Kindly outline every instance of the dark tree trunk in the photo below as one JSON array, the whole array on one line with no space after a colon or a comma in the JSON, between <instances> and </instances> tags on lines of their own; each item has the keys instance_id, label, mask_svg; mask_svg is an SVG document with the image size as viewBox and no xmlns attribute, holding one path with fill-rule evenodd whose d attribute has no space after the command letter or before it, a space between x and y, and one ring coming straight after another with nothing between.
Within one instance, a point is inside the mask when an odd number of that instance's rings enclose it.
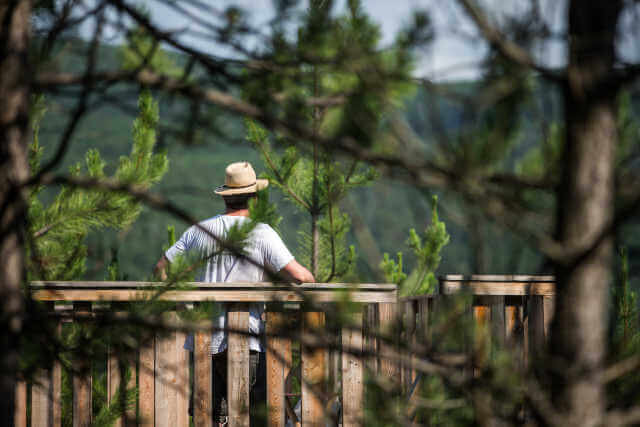
<instances>
[{"instance_id":1,"label":"dark tree trunk","mask_svg":"<svg viewBox=\"0 0 640 427\"><path fill-rule=\"evenodd\" d=\"M585 245L594 247L587 253L568 262L556 265L558 287L556 311L551 330L551 377L553 381L553 401L559 411L566 416L568 425L584 427L602 425L605 413L606 397L601 376L606 353L607 307L609 291L612 238L598 239L610 224L614 210L614 159L617 140L616 121L616 100L618 89L609 82L614 62L614 40L620 5L618 0L604 2L571 0L569 7L569 59L567 83L564 88L566 136L562 181L558 196L557 238L566 249L573 250Z\"/></svg>"},{"instance_id":2,"label":"dark tree trunk","mask_svg":"<svg viewBox=\"0 0 640 427\"><path fill-rule=\"evenodd\" d=\"M24 241L26 218L26 201L23 193L17 185L28 178L27 142L29 125L28 112L29 101L28 80L28 57L27 52L31 6L29 0L0 1L0 185L0 414L5 425L13 425L15 373L18 367L18 341L22 328L24 306L21 285L24 278Z\"/></svg>"}]
</instances>

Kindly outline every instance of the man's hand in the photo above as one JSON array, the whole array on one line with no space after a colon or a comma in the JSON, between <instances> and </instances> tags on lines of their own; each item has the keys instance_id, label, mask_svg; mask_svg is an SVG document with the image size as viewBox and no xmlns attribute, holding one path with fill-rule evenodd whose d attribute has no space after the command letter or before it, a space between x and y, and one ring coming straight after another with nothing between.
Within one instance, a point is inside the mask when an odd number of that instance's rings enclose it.
<instances>
[{"instance_id":1,"label":"man's hand","mask_svg":"<svg viewBox=\"0 0 640 427\"><path fill-rule=\"evenodd\" d=\"M278 274L282 278L289 281L299 283L314 283L315 279L312 273L294 259L285 266Z\"/></svg>"},{"instance_id":2,"label":"man's hand","mask_svg":"<svg viewBox=\"0 0 640 427\"><path fill-rule=\"evenodd\" d=\"M166 281L168 276L167 275L167 268L170 264L168 259L163 255L161 259L157 262L154 268L154 273L155 277L156 277L163 281Z\"/></svg>"}]
</instances>

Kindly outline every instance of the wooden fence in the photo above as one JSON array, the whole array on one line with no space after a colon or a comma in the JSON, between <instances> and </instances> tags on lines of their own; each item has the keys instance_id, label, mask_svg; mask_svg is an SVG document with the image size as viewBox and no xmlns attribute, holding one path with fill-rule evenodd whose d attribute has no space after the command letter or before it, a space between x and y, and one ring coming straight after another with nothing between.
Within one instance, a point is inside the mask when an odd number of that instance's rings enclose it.
<instances>
[{"instance_id":1,"label":"wooden fence","mask_svg":"<svg viewBox=\"0 0 640 427\"><path fill-rule=\"evenodd\" d=\"M465 311L476 323L493 331L491 339L512 345L523 365L543 344L553 310L554 283L551 276L446 276L441 279L438 294L397 300L396 285L307 284L297 287L260 283L193 284L194 289L169 291L157 294L158 283L126 282L34 282L31 286L33 298L45 302L60 320L61 309L71 311L69 319L91 319L91 313L109 308L115 311L119 302L137 301L151 297L176 303L214 301L230 303L227 329L231 331L247 331L249 321L248 302L266 302L267 368L267 416L269 426L284 426L286 416L304 426L325 425L327 388L341 391L341 419L333 420L345 426L363 425L364 411L364 372L365 366L399 384L409 400L415 395L420 378L409 359L402 363L385 356L385 346L375 335L386 334L395 324L403 324L395 332L405 342L414 343L429 335L437 312L451 294L466 290L472 303ZM139 387L137 406L115 425L120 426L134 422L138 412L140 426L187 426L190 388L189 353L183 349L186 331L178 329L170 333L158 335L131 357L129 387ZM16 390L16 425L27 425L27 393L30 388L31 426L57 426L61 424L61 366L55 363L51 371L40 371L33 385L19 384ZM228 341L228 371L229 425L234 426L249 426L249 355L247 334L229 332ZM195 335L195 348L192 367L193 421L196 426L212 426L212 366L209 351L211 333L201 328ZM339 335L342 345L350 352L326 351L317 340L317 330L323 329L327 320L316 304L342 303L348 299L360 303L360 309L351 312L350 321ZM73 376L73 426L88 426L92 420L91 375ZM294 413L290 385L293 342L300 342L301 402L300 418ZM122 369L113 355L109 355L107 366L108 402L116 400ZM297 324L297 334L282 335L283 326ZM166 314L165 320L178 322L177 310ZM356 357L359 350L373 358ZM308 298L314 300L313 308L305 303ZM77 360L78 367L91 362ZM338 384L326 385L330 377Z\"/></svg>"}]
</instances>

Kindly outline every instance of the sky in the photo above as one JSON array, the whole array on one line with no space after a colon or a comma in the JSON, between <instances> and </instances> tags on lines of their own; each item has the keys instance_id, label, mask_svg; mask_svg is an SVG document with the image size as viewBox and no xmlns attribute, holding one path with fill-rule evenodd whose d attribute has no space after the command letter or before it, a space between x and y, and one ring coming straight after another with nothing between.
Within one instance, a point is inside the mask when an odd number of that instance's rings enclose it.
<instances>
[{"instance_id":1,"label":"sky","mask_svg":"<svg viewBox=\"0 0 640 427\"><path fill-rule=\"evenodd\" d=\"M417 52L418 60L415 73L417 77L425 77L436 81L470 79L478 76L477 64L486 52L486 46L474 33L475 29L455 5L453 0L362 0L363 6L372 19L381 26L383 45L392 42L397 31L409 22L413 11L427 8L433 18L436 31L436 39L429 49ZM251 24L264 27L273 16L272 0L202 0L218 10L222 10L231 5L237 5L249 12ZM154 22L165 30L198 29L194 23L164 4L164 1L147 0L143 3L148 8ZM194 37L180 36L180 41L217 55L224 55L228 53L220 50L211 50L211 43ZM80 30L85 37L90 37L92 33L92 25L86 24ZM334 10L343 10L347 0L337 0ZM200 10L199 17L212 19L203 15ZM117 38L111 38L111 42L118 42ZM89 7L93 1L88 0Z\"/></svg>"}]
</instances>

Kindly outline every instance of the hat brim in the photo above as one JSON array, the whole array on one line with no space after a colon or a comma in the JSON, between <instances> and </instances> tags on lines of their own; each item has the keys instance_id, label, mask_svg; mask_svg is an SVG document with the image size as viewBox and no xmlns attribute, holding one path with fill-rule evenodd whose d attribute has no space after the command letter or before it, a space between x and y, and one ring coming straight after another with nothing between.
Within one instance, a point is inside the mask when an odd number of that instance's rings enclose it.
<instances>
[{"instance_id":1,"label":"hat brim","mask_svg":"<svg viewBox=\"0 0 640 427\"><path fill-rule=\"evenodd\" d=\"M249 186L238 188L231 187L224 185L217 187L214 191L214 193L222 196L231 195L247 194L254 193L268 187L269 181L266 179L257 179L255 184Z\"/></svg>"}]
</instances>

